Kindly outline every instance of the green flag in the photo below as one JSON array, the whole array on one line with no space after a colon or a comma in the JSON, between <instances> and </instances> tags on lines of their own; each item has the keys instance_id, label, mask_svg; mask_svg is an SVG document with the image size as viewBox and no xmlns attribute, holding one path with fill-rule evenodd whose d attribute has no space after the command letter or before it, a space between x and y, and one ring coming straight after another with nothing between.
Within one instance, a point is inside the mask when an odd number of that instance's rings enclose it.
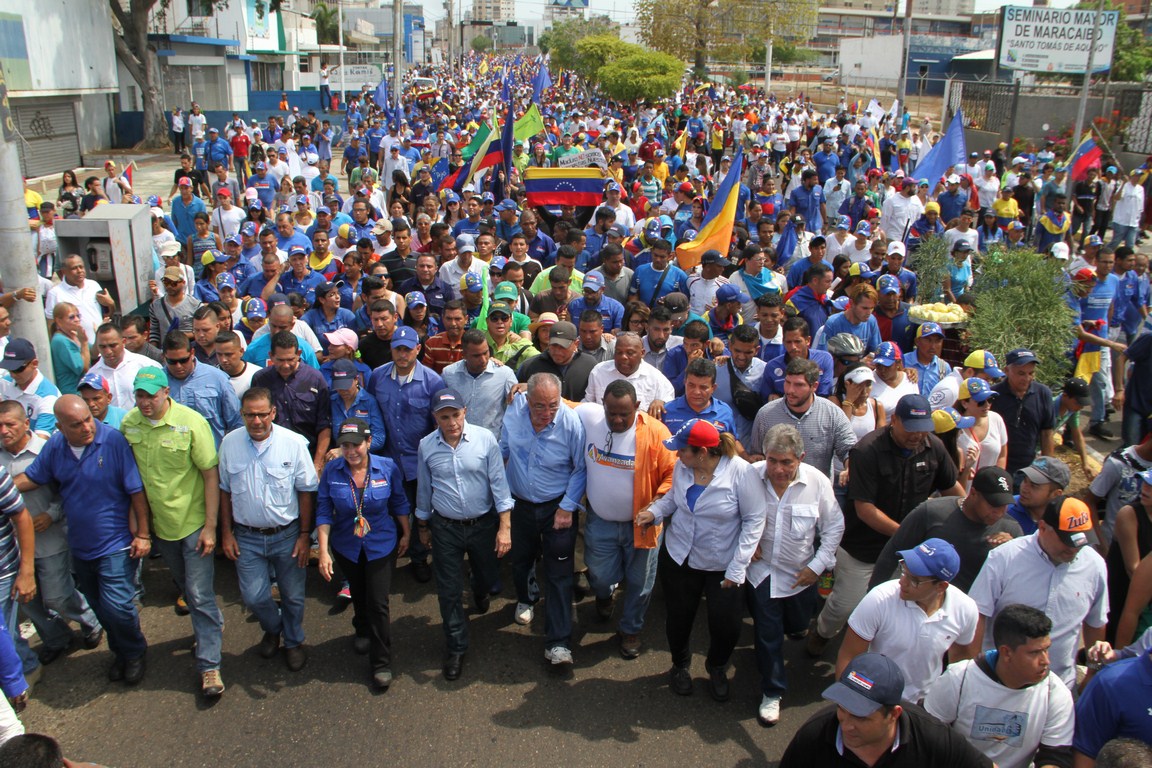
<instances>
[{"instance_id":1,"label":"green flag","mask_svg":"<svg viewBox=\"0 0 1152 768\"><path fill-rule=\"evenodd\" d=\"M533 103L525 114L514 123L514 137L516 141L523 141L545 130L544 122L537 104Z\"/></svg>"},{"instance_id":2,"label":"green flag","mask_svg":"<svg viewBox=\"0 0 1152 768\"><path fill-rule=\"evenodd\" d=\"M481 124L472 140L466 148L462 152L463 160L466 164L482 147L486 146L488 137L491 133L492 129L489 123L485 122Z\"/></svg>"}]
</instances>

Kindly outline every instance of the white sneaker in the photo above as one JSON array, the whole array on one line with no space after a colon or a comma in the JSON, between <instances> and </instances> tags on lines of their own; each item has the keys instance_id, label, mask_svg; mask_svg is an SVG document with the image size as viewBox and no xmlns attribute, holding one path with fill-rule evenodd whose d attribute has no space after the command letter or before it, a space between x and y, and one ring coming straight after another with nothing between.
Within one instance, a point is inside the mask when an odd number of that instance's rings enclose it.
<instances>
[{"instance_id":1,"label":"white sneaker","mask_svg":"<svg viewBox=\"0 0 1152 768\"><path fill-rule=\"evenodd\" d=\"M776 725L779 721L780 713L781 697L773 697L764 695L758 709L758 720L761 725L769 727Z\"/></svg>"},{"instance_id":2,"label":"white sneaker","mask_svg":"<svg viewBox=\"0 0 1152 768\"><path fill-rule=\"evenodd\" d=\"M546 650L545 657L552 665L571 665L573 662L573 657L571 651L567 648L561 646L557 646Z\"/></svg>"},{"instance_id":3,"label":"white sneaker","mask_svg":"<svg viewBox=\"0 0 1152 768\"><path fill-rule=\"evenodd\" d=\"M534 616L534 606L531 604L518 602L515 609L514 616L515 622L520 625L530 625Z\"/></svg>"}]
</instances>

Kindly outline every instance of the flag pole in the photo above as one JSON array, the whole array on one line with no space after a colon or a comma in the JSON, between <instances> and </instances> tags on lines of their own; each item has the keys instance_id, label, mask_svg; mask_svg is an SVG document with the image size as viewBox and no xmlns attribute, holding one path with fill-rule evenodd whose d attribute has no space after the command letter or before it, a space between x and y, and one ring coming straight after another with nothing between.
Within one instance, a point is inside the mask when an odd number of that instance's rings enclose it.
<instances>
[{"instance_id":1,"label":"flag pole","mask_svg":"<svg viewBox=\"0 0 1152 768\"><path fill-rule=\"evenodd\" d=\"M1125 170L1122 165L1117 155L1111 149L1108 143L1104 138L1102 134L1095 125L1090 124L1090 129L1098 138L1109 156L1112 157L1114 163L1122 174L1126 174Z\"/></svg>"},{"instance_id":2,"label":"flag pole","mask_svg":"<svg viewBox=\"0 0 1152 768\"><path fill-rule=\"evenodd\" d=\"M1093 67L1095 62L1096 45L1099 35L1101 19L1105 0L1099 0L1093 17L1091 41L1080 93L1076 119L1072 136L1079 142L1082 138ZM1073 183L1071 169L1069 169L1066 182L1066 194L1071 198Z\"/></svg>"}]
</instances>

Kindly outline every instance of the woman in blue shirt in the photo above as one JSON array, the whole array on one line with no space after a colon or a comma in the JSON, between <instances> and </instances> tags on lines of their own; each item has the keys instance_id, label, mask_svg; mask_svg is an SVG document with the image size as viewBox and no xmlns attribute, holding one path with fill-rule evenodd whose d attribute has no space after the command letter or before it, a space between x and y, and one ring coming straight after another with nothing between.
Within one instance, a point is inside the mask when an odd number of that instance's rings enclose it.
<instances>
[{"instance_id":1,"label":"woman in blue shirt","mask_svg":"<svg viewBox=\"0 0 1152 768\"><path fill-rule=\"evenodd\" d=\"M362 419L350 418L339 428L335 441L342 454L325 465L318 489L317 532L320 552L319 569L324 580L331 581L336 563L349 583L354 611L355 649L358 654L368 654L372 672L372 686L378 690L386 690L392 682L389 593L394 560L407 552L410 532L408 500L404 493L402 474L392 459L368 454L371 437L369 424Z\"/></svg>"},{"instance_id":2,"label":"woman in blue shirt","mask_svg":"<svg viewBox=\"0 0 1152 768\"><path fill-rule=\"evenodd\" d=\"M672 690L679 695L692 694L690 634L701 598L706 596L710 641L706 662L712 698L723 702L730 696L726 668L739 637L743 613L743 592L746 570L759 543L764 526L767 497L763 481L750 464L736 455L736 440L730 433L720 433L713 424L702 419L691 419L663 444L678 453L671 491L640 512L634 522L644 527L671 517L658 567L666 602L666 631L673 664L669 677Z\"/></svg>"},{"instance_id":3,"label":"woman in blue shirt","mask_svg":"<svg viewBox=\"0 0 1152 768\"><path fill-rule=\"evenodd\" d=\"M306 311L301 319L310 327L321 342L325 358L327 357L329 342L326 337L327 334L342 328L353 328L357 319L352 311L342 307L339 287L331 282L325 282L315 288L315 300L312 308Z\"/></svg>"}]
</instances>

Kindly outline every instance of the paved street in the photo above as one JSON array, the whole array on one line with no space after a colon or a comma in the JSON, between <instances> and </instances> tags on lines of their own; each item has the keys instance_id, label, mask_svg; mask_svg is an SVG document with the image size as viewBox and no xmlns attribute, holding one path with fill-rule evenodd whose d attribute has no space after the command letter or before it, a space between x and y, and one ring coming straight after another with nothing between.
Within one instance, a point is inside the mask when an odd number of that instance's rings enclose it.
<instances>
[{"instance_id":1,"label":"paved street","mask_svg":"<svg viewBox=\"0 0 1152 768\"><path fill-rule=\"evenodd\" d=\"M122 768L157 766L388 765L572 765L599 765L644 766L661 765L760 766L777 761L794 729L820 707L819 693L830 679L834 648L815 666L804 655L801 642L789 641L786 648L792 684L779 727L764 730L754 719L759 695L749 620L734 659L732 700L720 705L708 696L703 658L707 638L702 606L693 640L696 693L685 699L672 694L665 683L668 665L659 586L644 635L646 650L638 660L628 662L617 656L612 624L598 623L591 598L580 603L573 674L565 679L552 674L543 660L543 611L531 629L512 624L513 590L505 567L505 590L486 616L471 616L471 646L461 679L449 684L439 673L444 641L432 584L416 584L405 565L397 571L393 587L394 684L386 694L373 695L367 687L368 661L351 650L351 613L334 610L335 589L309 568L307 629L310 661L301 673L289 674L282 660L263 661L254 650L262 632L242 608L231 563L218 559L216 582L225 617L223 677L229 689L217 703L207 707L196 691L190 618L176 616L171 606L176 593L159 559L146 562L143 626L150 644L147 677L137 689L106 681L107 648L75 652L48 667L23 718L28 729L57 735L70 757Z\"/></svg>"}]
</instances>

